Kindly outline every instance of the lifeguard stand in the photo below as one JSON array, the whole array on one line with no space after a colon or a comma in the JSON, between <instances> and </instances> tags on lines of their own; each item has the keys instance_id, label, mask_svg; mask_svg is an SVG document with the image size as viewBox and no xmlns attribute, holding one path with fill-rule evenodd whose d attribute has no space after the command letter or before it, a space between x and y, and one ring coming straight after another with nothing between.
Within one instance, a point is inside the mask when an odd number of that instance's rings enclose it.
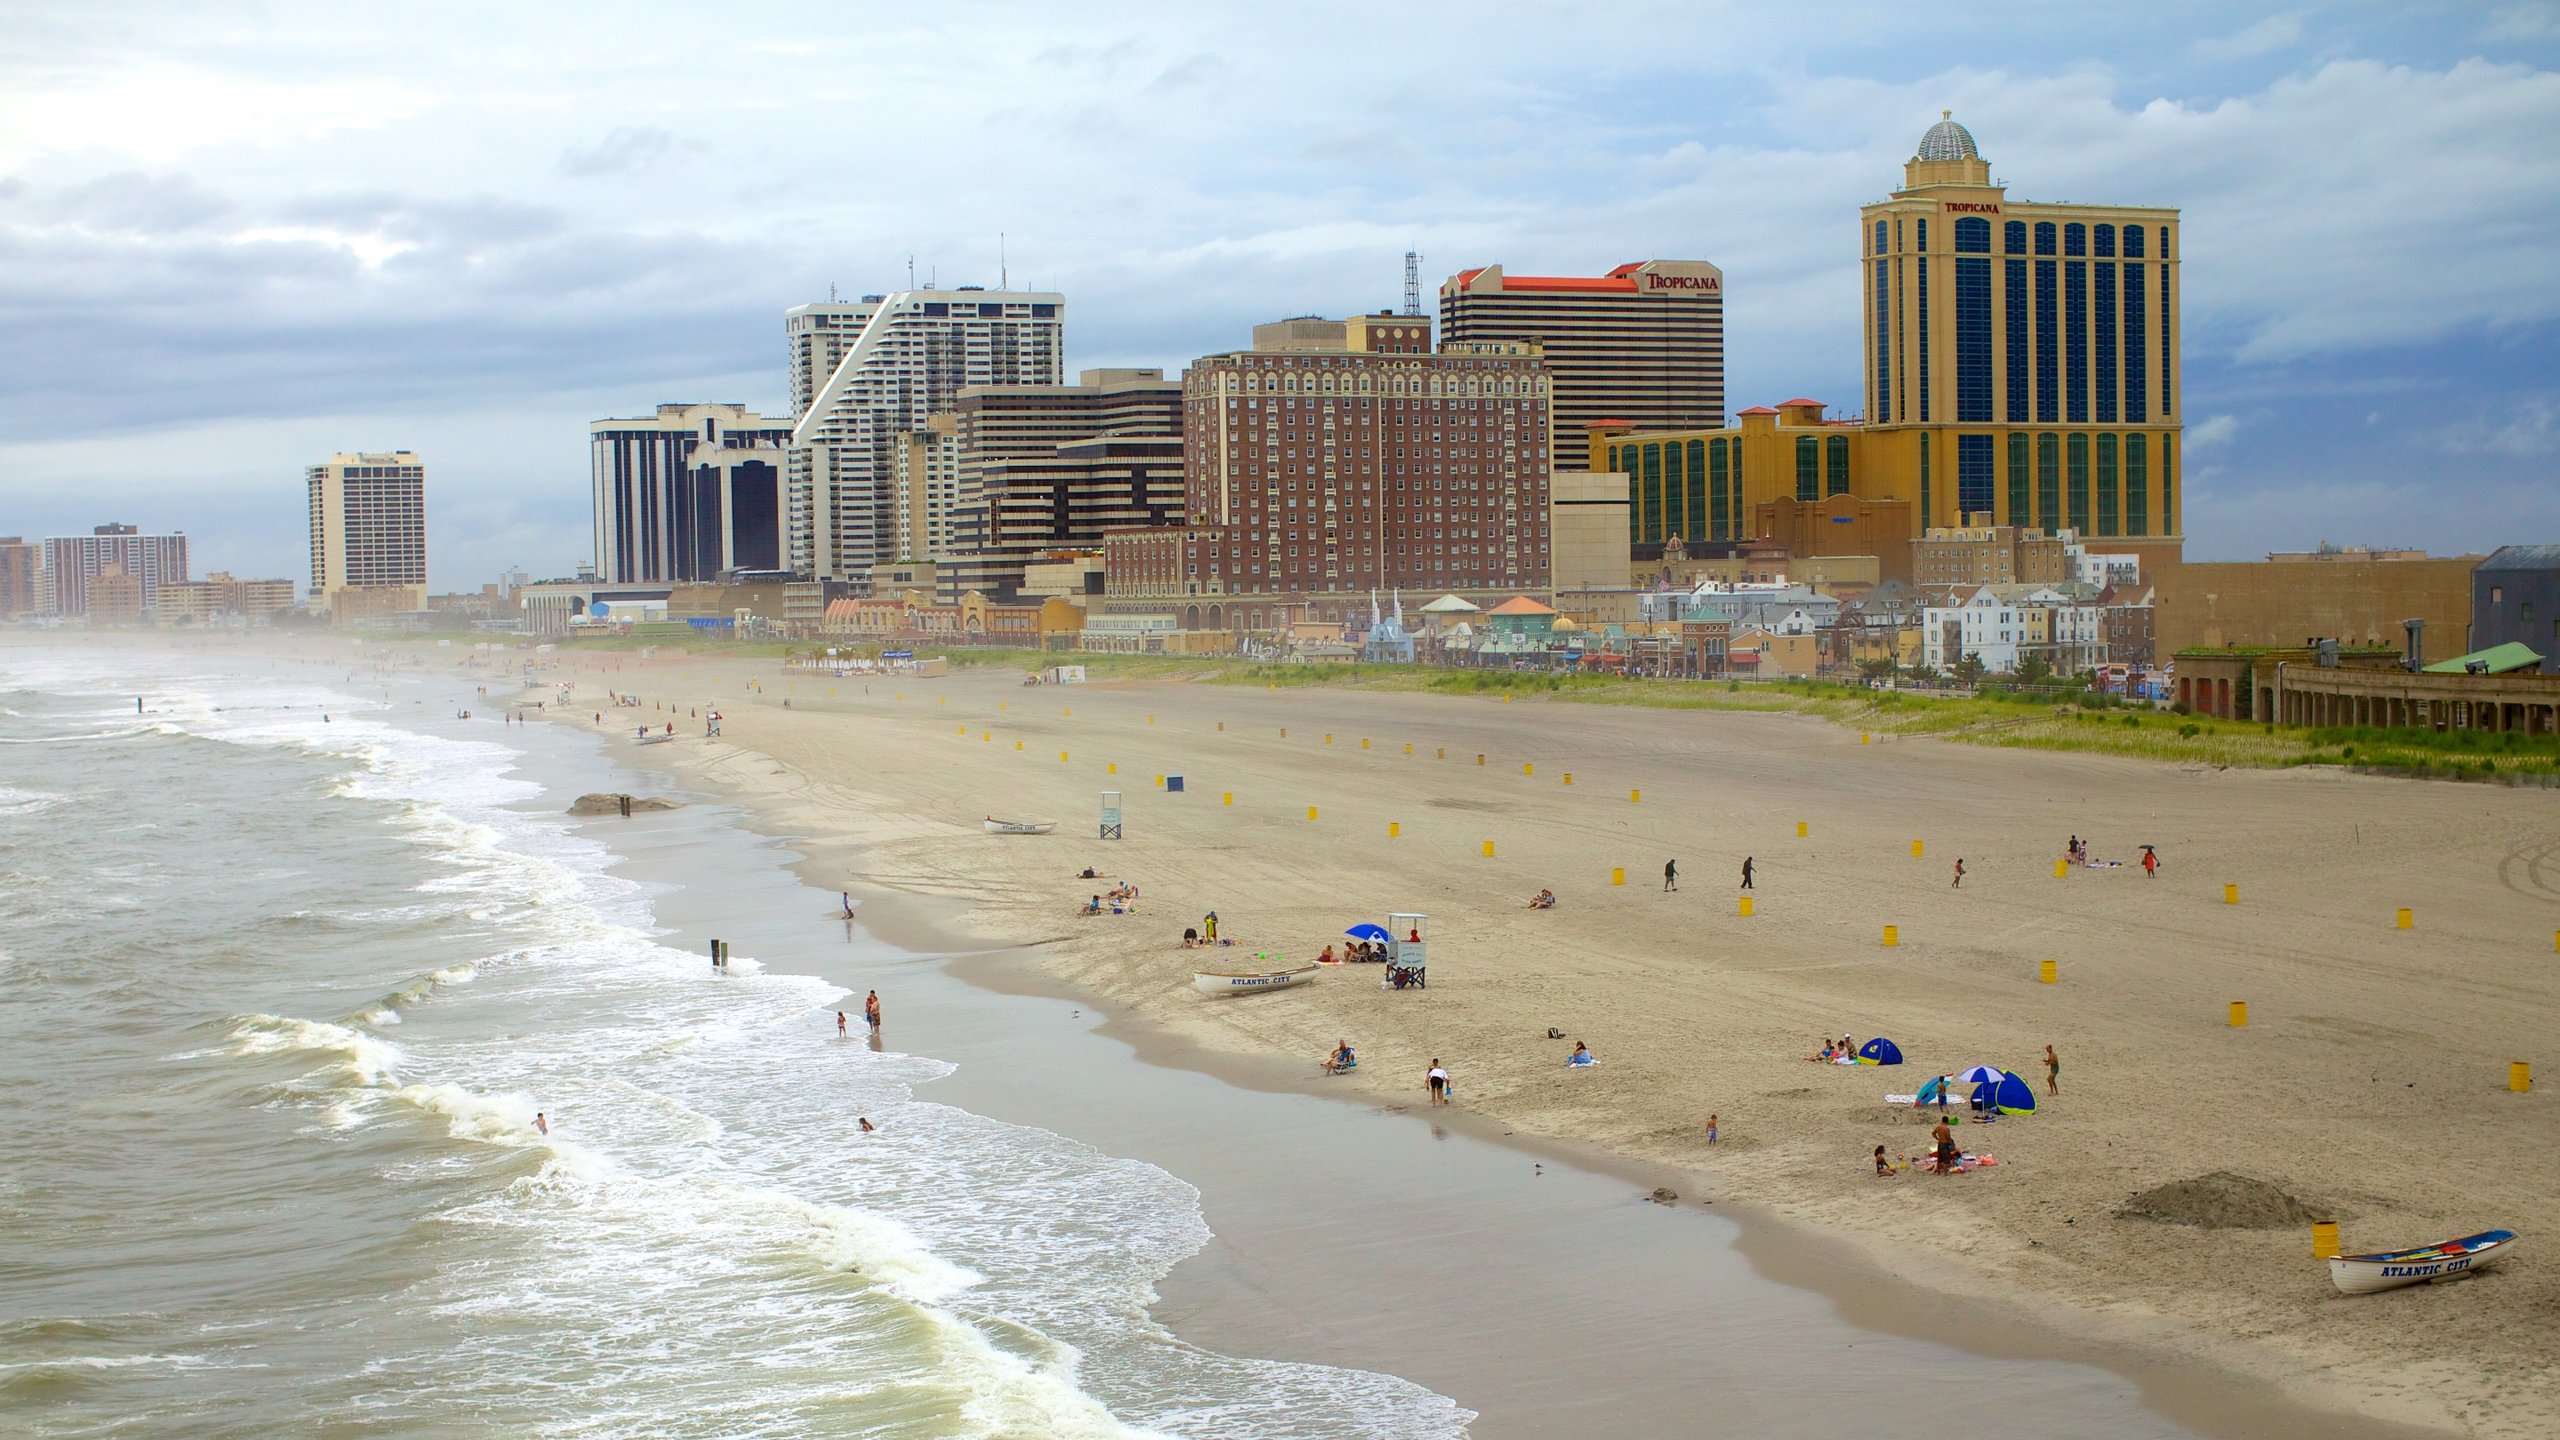
<instances>
[{"instance_id":1,"label":"lifeguard stand","mask_svg":"<svg viewBox=\"0 0 2560 1440\"><path fill-rule=\"evenodd\" d=\"M1115 790L1101 791L1101 812L1098 838L1107 839L1123 839L1122 810L1122 792Z\"/></svg>"},{"instance_id":2,"label":"lifeguard stand","mask_svg":"<svg viewBox=\"0 0 2560 1440\"><path fill-rule=\"evenodd\" d=\"M1428 916L1416 913L1389 913L1386 925L1389 933L1387 958L1390 964L1422 972L1426 966L1429 938Z\"/></svg>"}]
</instances>

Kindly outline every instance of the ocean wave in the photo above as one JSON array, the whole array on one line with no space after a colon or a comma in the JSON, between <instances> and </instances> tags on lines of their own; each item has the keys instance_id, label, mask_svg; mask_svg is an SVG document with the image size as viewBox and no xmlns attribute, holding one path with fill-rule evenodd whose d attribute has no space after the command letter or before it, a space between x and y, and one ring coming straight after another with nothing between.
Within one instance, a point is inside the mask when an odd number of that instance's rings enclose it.
<instances>
[{"instance_id":1,"label":"ocean wave","mask_svg":"<svg viewBox=\"0 0 2560 1440\"><path fill-rule=\"evenodd\" d=\"M0 816L13 816L38 814L62 802L65 797L49 792L25 789L0 783Z\"/></svg>"},{"instance_id":2,"label":"ocean wave","mask_svg":"<svg viewBox=\"0 0 2560 1440\"><path fill-rule=\"evenodd\" d=\"M333 1057L335 1068L355 1083L368 1087L392 1084L403 1057L399 1047L386 1040L341 1024L265 1014L234 1017L231 1023L232 1054L248 1056L304 1052Z\"/></svg>"},{"instance_id":3,"label":"ocean wave","mask_svg":"<svg viewBox=\"0 0 2560 1440\"><path fill-rule=\"evenodd\" d=\"M447 986L467 983L478 976L478 962L463 962L458 964L433 970L385 994L372 1004L345 1017L350 1024L374 1026L401 1024L403 1008L417 1004Z\"/></svg>"}]
</instances>

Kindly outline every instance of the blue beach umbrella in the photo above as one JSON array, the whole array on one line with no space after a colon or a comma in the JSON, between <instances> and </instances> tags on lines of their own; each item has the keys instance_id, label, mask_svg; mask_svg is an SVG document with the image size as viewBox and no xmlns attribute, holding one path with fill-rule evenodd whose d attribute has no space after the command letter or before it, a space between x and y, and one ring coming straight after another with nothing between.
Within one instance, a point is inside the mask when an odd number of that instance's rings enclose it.
<instances>
[{"instance_id":1,"label":"blue beach umbrella","mask_svg":"<svg viewBox=\"0 0 2560 1440\"><path fill-rule=\"evenodd\" d=\"M1363 923L1352 926L1345 931L1346 936L1354 939L1375 942L1385 942L1391 938L1388 931L1375 923Z\"/></svg>"},{"instance_id":2,"label":"blue beach umbrella","mask_svg":"<svg viewBox=\"0 0 2560 1440\"><path fill-rule=\"evenodd\" d=\"M1995 1067L1976 1065L1964 1071L1955 1077L1958 1083L1971 1084L1997 1083L2009 1073Z\"/></svg>"}]
</instances>

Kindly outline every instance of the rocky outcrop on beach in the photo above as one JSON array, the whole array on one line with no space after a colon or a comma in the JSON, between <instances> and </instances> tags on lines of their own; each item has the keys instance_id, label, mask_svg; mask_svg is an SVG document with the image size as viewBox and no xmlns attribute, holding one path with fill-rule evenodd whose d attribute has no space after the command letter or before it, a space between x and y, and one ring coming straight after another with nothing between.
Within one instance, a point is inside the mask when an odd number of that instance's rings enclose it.
<instances>
[{"instance_id":1,"label":"rocky outcrop on beach","mask_svg":"<svg viewBox=\"0 0 2560 1440\"><path fill-rule=\"evenodd\" d=\"M620 815L680 809L680 802L657 797L637 796L621 793L594 792L580 796L569 808L568 813L574 816Z\"/></svg>"}]
</instances>

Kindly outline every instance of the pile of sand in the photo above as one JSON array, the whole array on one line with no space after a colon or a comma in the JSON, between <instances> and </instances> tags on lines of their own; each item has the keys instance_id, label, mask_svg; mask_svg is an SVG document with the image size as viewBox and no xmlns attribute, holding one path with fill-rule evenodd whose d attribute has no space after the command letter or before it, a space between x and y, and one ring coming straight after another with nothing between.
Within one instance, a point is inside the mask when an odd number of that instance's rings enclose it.
<instances>
[{"instance_id":1,"label":"pile of sand","mask_svg":"<svg viewBox=\"0 0 2560 1440\"><path fill-rule=\"evenodd\" d=\"M2267 1181L2227 1171L2216 1171L2197 1177L2163 1184L2133 1195L2115 1212L2119 1217L2197 1226L2201 1228L2282 1229L2338 1218L2331 1208L2310 1204Z\"/></svg>"},{"instance_id":2,"label":"pile of sand","mask_svg":"<svg viewBox=\"0 0 2560 1440\"><path fill-rule=\"evenodd\" d=\"M671 810L679 807L681 803L661 798L597 792L580 796L569 808L568 813L577 816L596 816Z\"/></svg>"}]
</instances>

